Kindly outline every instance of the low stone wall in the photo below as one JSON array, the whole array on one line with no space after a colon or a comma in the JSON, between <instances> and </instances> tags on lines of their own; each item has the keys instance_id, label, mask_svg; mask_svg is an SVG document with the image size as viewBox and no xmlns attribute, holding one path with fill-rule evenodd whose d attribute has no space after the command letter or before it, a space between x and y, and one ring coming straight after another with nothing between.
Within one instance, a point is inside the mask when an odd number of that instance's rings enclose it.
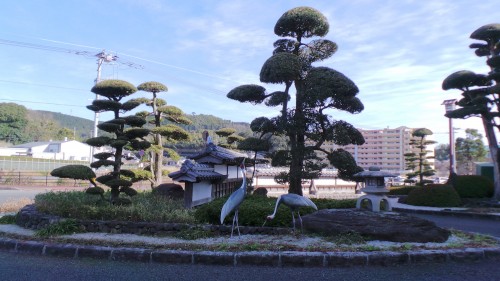
<instances>
[{"instance_id":1,"label":"low stone wall","mask_svg":"<svg viewBox=\"0 0 500 281\"><path fill-rule=\"evenodd\" d=\"M183 230L187 230L201 227L203 229L218 234L230 234L231 230L231 226L223 225L194 225L178 223L163 223L141 222L119 221L85 220L76 220L83 232L123 233L132 234L158 236L162 236ZM41 213L36 210L35 204L24 206L19 212L16 219L16 224L22 227L36 230L41 229L51 224L57 223L67 219L56 216ZM277 235L290 233L290 229L286 228L262 227L258 227L240 226L240 230L241 234L256 234Z\"/></svg>"}]
</instances>

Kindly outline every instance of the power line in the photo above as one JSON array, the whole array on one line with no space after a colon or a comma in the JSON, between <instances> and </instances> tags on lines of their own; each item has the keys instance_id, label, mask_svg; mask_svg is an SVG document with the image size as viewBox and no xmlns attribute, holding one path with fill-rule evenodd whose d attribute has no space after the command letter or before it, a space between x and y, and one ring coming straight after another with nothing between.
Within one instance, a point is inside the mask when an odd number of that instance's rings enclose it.
<instances>
[{"instance_id":1,"label":"power line","mask_svg":"<svg viewBox=\"0 0 500 281\"><path fill-rule=\"evenodd\" d=\"M19 84L35 86L47 87L54 88L64 89L71 90L82 91L89 92L89 90L82 89L76 88L67 87L57 86L44 84L25 82L18 81L6 80L0 79L0 82L3 83L8 83Z\"/></svg>"},{"instance_id":2,"label":"power line","mask_svg":"<svg viewBox=\"0 0 500 281\"><path fill-rule=\"evenodd\" d=\"M56 105L62 106L79 107L87 107L85 106L80 105L64 104L56 103L42 102L30 101L22 100L8 99L4 99L0 98L0 100L14 102L34 103L39 104Z\"/></svg>"}]
</instances>

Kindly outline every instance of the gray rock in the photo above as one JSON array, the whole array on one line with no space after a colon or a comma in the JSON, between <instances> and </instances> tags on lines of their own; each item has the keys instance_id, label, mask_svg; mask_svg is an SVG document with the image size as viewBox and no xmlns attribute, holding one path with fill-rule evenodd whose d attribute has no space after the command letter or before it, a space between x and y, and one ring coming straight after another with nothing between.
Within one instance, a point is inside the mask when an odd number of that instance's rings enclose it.
<instances>
[{"instance_id":1,"label":"gray rock","mask_svg":"<svg viewBox=\"0 0 500 281\"><path fill-rule=\"evenodd\" d=\"M433 242L445 242L451 234L450 231L436 226L433 222L403 214L385 212L377 213L365 210L353 209L325 209L302 217L303 221L304 230L312 232L334 235L343 234L351 232L357 233L364 237L374 240L401 242L418 242L422 243Z\"/></svg>"}]
</instances>

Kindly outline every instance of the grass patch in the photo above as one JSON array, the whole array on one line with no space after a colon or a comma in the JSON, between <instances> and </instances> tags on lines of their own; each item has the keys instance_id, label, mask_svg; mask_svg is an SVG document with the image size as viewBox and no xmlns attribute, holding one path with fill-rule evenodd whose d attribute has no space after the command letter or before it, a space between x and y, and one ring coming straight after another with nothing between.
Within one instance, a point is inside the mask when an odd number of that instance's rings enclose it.
<instances>
[{"instance_id":1,"label":"grass patch","mask_svg":"<svg viewBox=\"0 0 500 281\"><path fill-rule=\"evenodd\" d=\"M210 231L204 229L200 227L192 227L194 228L190 228L184 229L174 233L172 236L176 238L187 240L194 240L206 238L216 237L217 235Z\"/></svg>"},{"instance_id":2,"label":"grass patch","mask_svg":"<svg viewBox=\"0 0 500 281\"><path fill-rule=\"evenodd\" d=\"M349 245L360 244L364 244L366 243L366 239L358 233L356 232L348 232L346 233L333 236L327 236L324 238L328 241L329 241L333 242L338 245Z\"/></svg>"},{"instance_id":3,"label":"grass patch","mask_svg":"<svg viewBox=\"0 0 500 281\"><path fill-rule=\"evenodd\" d=\"M124 221L147 222L157 222L161 223L165 222L180 223L194 223L193 210L183 208L183 202L163 198L158 196L154 196L151 192L141 192L131 198L132 204L125 206L112 205L105 201L96 195L90 195L80 191L51 192L40 194L35 197L35 203L37 210L44 213L56 215L66 218L70 218L86 220L111 220Z\"/></svg>"},{"instance_id":4,"label":"grass patch","mask_svg":"<svg viewBox=\"0 0 500 281\"><path fill-rule=\"evenodd\" d=\"M60 222L48 225L45 227L36 231L35 236L44 238L54 236L60 235L71 234L81 232L80 228L76 220L72 219L61 220Z\"/></svg>"}]
</instances>

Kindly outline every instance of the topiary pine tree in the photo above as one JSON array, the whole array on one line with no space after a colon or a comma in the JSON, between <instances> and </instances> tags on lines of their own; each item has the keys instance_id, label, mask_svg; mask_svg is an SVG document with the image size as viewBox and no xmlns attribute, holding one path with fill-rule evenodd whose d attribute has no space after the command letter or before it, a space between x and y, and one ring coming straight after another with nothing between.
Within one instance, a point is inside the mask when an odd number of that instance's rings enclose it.
<instances>
[{"instance_id":1,"label":"topiary pine tree","mask_svg":"<svg viewBox=\"0 0 500 281\"><path fill-rule=\"evenodd\" d=\"M152 188L160 185L163 181L163 157L166 149L163 147L164 141L174 142L177 141L187 141L190 137L189 133L174 124L187 124L191 124L190 119L186 118L182 110L174 106L167 105L166 101L158 97L158 93L168 91L168 87L161 83L152 81L140 84L137 88L142 91L148 92L152 94L152 99L145 98L133 99L132 101L151 107L151 112L145 111L136 113L136 116L148 119L149 123L153 124L154 128L150 131L153 138L152 145L148 150L150 157L150 165L147 167L150 173L136 172L142 176L139 178L149 180ZM179 156L173 149L167 149L172 158L179 158ZM161 121L168 120L173 124L164 125Z\"/></svg>"},{"instance_id":2,"label":"topiary pine tree","mask_svg":"<svg viewBox=\"0 0 500 281\"><path fill-rule=\"evenodd\" d=\"M134 196L137 192L131 187L133 183L130 179L135 175L130 171L121 169L122 163L123 146L129 145L136 149L146 149L150 147L150 143L144 138L150 134L150 130L141 127L147 122L144 118L133 116L122 117L119 113L130 111L141 104L136 101L121 102L123 98L127 97L137 91L136 87L128 82L120 80L105 80L96 84L91 91L96 94L106 99L96 99L87 108L95 112L102 112L111 111L114 115L114 119L100 124L97 127L102 130L115 135L115 138L101 136L88 139L84 142L95 147L110 146L114 149L114 153L98 153L93 156L99 160L91 163L91 167L97 169L104 166L112 166L113 170L108 174L97 178L97 181L111 188L111 193L109 201L114 204L121 204L130 203L129 198L119 198L120 193L124 193L130 196ZM112 156L115 159L109 160Z\"/></svg>"},{"instance_id":3,"label":"topiary pine tree","mask_svg":"<svg viewBox=\"0 0 500 281\"><path fill-rule=\"evenodd\" d=\"M412 136L414 137L409 141L412 148L418 151L404 154L406 162L407 169L414 171L407 174L408 180L418 176L419 178L419 182L422 186L424 182L424 177L428 177L434 175L435 173L430 164L428 160L434 158L434 156L427 156L430 150L426 150L427 145L431 145L437 142L431 140L427 140L426 137L433 134L431 130L425 128L421 128L413 131Z\"/></svg>"},{"instance_id":4,"label":"topiary pine tree","mask_svg":"<svg viewBox=\"0 0 500 281\"><path fill-rule=\"evenodd\" d=\"M281 106L281 114L274 118L268 119L275 129L272 134L284 134L288 137L289 149L285 151L278 151L273 157L273 165L285 165L290 167L289 172L279 176L280 181L289 183L289 192L302 195L302 180L317 176L324 166L318 158L316 152L321 151L327 154L328 158L332 164L340 164L333 159L335 151L327 151L321 147L326 142L332 142L339 145L356 144L360 145L364 143L364 139L360 132L347 122L334 120L326 113L330 110L335 109L355 113L361 112L365 108L356 96L359 90L355 84L340 72L326 67L314 67L313 63L324 60L332 56L337 50L337 44L327 39L320 39L304 42L304 39L316 36L323 37L329 32L329 25L325 16L315 9L308 7L298 7L285 12L278 20L274 28L275 34L285 38L277 40L274 44L275 48L273 54L264 64L260 73L260 81L265 83L284 84L284 90L268 93L264 87L257 85L242 85L230 91L227 95L230 99L257 104L263 103L270 107ZM354 163L343 167L357 167L353 170L360 171L352 156L337 151L345 161ZM295 86L295 106L290 105L292 86ZM346 169L338 172L343 176L348 176L353 169Z\"/></svg>"},{"instance_id":5,"label":"topiary pine tree","mask_svg":"<svg viewBox=\"0 0 500 281\"><path fill-rule=\"evenodd\" d=\"M464 70L453 73L444 80L442 86L443 90L457 89L462 91L462 97L456 104L460 107L455 110L446 113L446 117L457 119L465 119L471 117L481 117L488 142L491 158L494 165L495 192L493 196L496 200L500 200L500 162L498 150L498 144L495 133L495 128L500 131L500 123L498 120L500 104L500 24L489 24L481 27L474 31L469 37L473 39L483 41L480 43L472 43L469 48L475 49L475 54L480 57L486 57L486 62L491 70L487 75L481 74L477 74L471 71Z\"/></svg>"}]
</instances>

